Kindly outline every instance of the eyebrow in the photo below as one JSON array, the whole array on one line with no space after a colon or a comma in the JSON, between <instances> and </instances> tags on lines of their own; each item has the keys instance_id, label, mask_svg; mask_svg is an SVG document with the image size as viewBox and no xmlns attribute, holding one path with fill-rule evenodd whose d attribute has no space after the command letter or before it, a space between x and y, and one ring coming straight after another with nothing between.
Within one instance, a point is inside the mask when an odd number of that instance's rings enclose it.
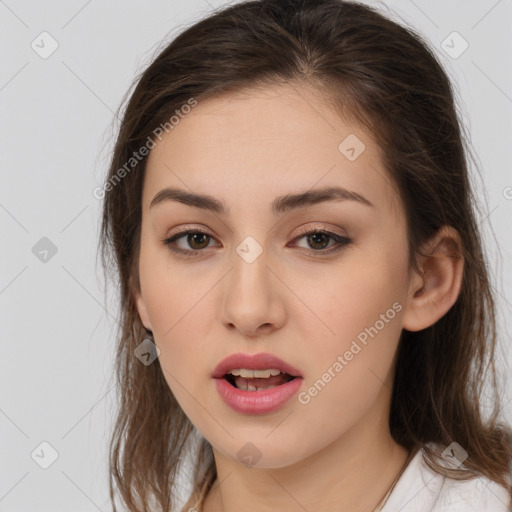
<instances>
[{"instance_id":1,"label":"eyebrow","mask_svg":"<svg viewBox=\"0 0 512 512\"><path fill-rule=\"evenodd\" d=\"M305 207L326 201L353 201L370 207L374 206L371 202L359 193L335 186L298 193L288 194L275 198L271 205L271 210L274 214L286 212L295 209ZM150 208L167 201L174 201L182 203L189 206L199 208L221 214L226 214L230 211L225 202L209 195L193 193L177 188L164 188L155 195L150 204Z\"/></svg>"}]
</instances>

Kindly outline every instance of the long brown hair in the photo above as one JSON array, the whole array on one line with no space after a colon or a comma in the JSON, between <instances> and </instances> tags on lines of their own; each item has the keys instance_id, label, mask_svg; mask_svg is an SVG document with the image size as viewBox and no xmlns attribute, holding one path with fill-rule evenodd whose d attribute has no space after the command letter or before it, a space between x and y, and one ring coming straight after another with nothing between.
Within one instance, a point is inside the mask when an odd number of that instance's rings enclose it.
<instances>
[{"instance_id":1,"label":"long brown hair","mask_svg":"<svg viewBox=\"0 0 512 512\"><path fill-rule=\"evenodd\" d=\"M124 110L107 178L100 240L104 267L114 272L119 284L120 308L116 363L119 404L110 447L110 494L113 503L116 490L130 511L176 511L176 480L183 456L196 432L168 387L159 360L146 367L133 354L146 335L134 304L133 290L138 288L138 257L140 245L142 187L147 157L133 160L133 154L156 139L169 119L186 104L246 88L277 83L306 84L325 91L340 115L350 115L368 128L380 146L387 171L406 208L410 268L420 272L415 260L421 246L444 225L451 225L461 234L464 269L462 288L456 303L437 323L419 332L402 331L397 356L389 424L393 438L409 450L425 449L427 463L437 472L457 478L470 478L481 474L506 487L512 449L510 429L499 422L499 394L493 358L496 340L495 304L476 216L477 204L468 172L470 148L462 129L451 83L436 57L420 34L387 18L366 5L340 0L249 0L223 8L185 30L163 49L134 82L135 88ZM193 490L185 510L206 494L217 476L210 443L201 438L194 459ZM467 451L466 468L448 472L430 442L448 446L454 440ZM485 381L493 391L493 411L485 418L480 405Z\"/></svg>"}]
</instances>

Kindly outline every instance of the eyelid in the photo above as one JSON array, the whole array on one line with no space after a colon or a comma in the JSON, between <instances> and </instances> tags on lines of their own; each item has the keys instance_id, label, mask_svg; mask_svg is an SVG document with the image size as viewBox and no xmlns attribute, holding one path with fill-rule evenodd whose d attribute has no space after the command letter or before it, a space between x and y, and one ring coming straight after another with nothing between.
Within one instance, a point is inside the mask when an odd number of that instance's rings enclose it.
<instances>
[{"instance_id":1,"label":"eyelid","mask_svg":"<svg viewBox=\"0 0 512 512\"><path fill-rule=\"evenodd\" d=\"M327 228L324 226L312 226L310 225L306 227L302 227L298 228L299 233L298 236L302 236L308 234L312 232L319 232L324 233L330 235L335 235L341 237L347 238L349 237L341 233L334 231L334 228ZM297 237L293 238L296 239Z\"/></svg>"}]
</instances>

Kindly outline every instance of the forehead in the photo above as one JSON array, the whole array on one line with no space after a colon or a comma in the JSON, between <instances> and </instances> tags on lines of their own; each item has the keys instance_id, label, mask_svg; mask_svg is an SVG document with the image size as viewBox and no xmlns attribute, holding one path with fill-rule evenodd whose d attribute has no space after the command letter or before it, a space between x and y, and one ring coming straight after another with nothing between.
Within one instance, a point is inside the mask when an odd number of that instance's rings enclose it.
<instances>
[{"instance_id":1,"label":"forehead","mask_svg":"<svg viewBox=\"0 0 512 512\"><path fill-rule=\"evenodd\" d=\"M144 189L144 207L148 208L151 198L161 189L168 186L179 186L197 192L204 192L230 201L256 196L269 203L274 196L296 191L327 186L340 186L360 192L374 204L393 209L397 199L389 176L382 163L380 148L367 131L354 121L339 116L326 96L313 88L288 84L281 84L227 93L199 101L161 140L155 139L156 145L150 152L147 163Z\"/></svg>"}]
</instances>

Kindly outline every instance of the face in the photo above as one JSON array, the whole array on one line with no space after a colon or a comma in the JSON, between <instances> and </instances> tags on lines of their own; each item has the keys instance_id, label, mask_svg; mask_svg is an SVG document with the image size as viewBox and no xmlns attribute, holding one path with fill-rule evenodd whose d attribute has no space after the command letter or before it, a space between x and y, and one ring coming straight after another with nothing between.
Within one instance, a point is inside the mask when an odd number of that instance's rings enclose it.
<instances>
[{"instance_id":1,"label":"face","mask_svg":"<svg viewBox=\"0 0 512 512\"><path fill-rule=\"evenodd\" d=\"M365 429L374 411L388 411L392 369L409 293L406 227L403 207L382 164L380 148L362 127L337 116L317 90L281 85L213 98L198 103L149 153L144 184L140 260L140 292L135 293L137 306L144 325L152 330L166 381L186 415L217 452L236 462L250 441L262 467L284 467L313 455L338 440ZM238 410L223 399L211 374L223 359L235 353L274 355L299 371L293 395L273 410ZM166 188L179 189L186 193L207 195L219 202L217 210L206 208L206 201L192 205L163 194L151 205L155 197ZM286 201L293 195L314 192L333 187L346 190L327 199L327 195Z\"/></svg>"}]
</instances>

